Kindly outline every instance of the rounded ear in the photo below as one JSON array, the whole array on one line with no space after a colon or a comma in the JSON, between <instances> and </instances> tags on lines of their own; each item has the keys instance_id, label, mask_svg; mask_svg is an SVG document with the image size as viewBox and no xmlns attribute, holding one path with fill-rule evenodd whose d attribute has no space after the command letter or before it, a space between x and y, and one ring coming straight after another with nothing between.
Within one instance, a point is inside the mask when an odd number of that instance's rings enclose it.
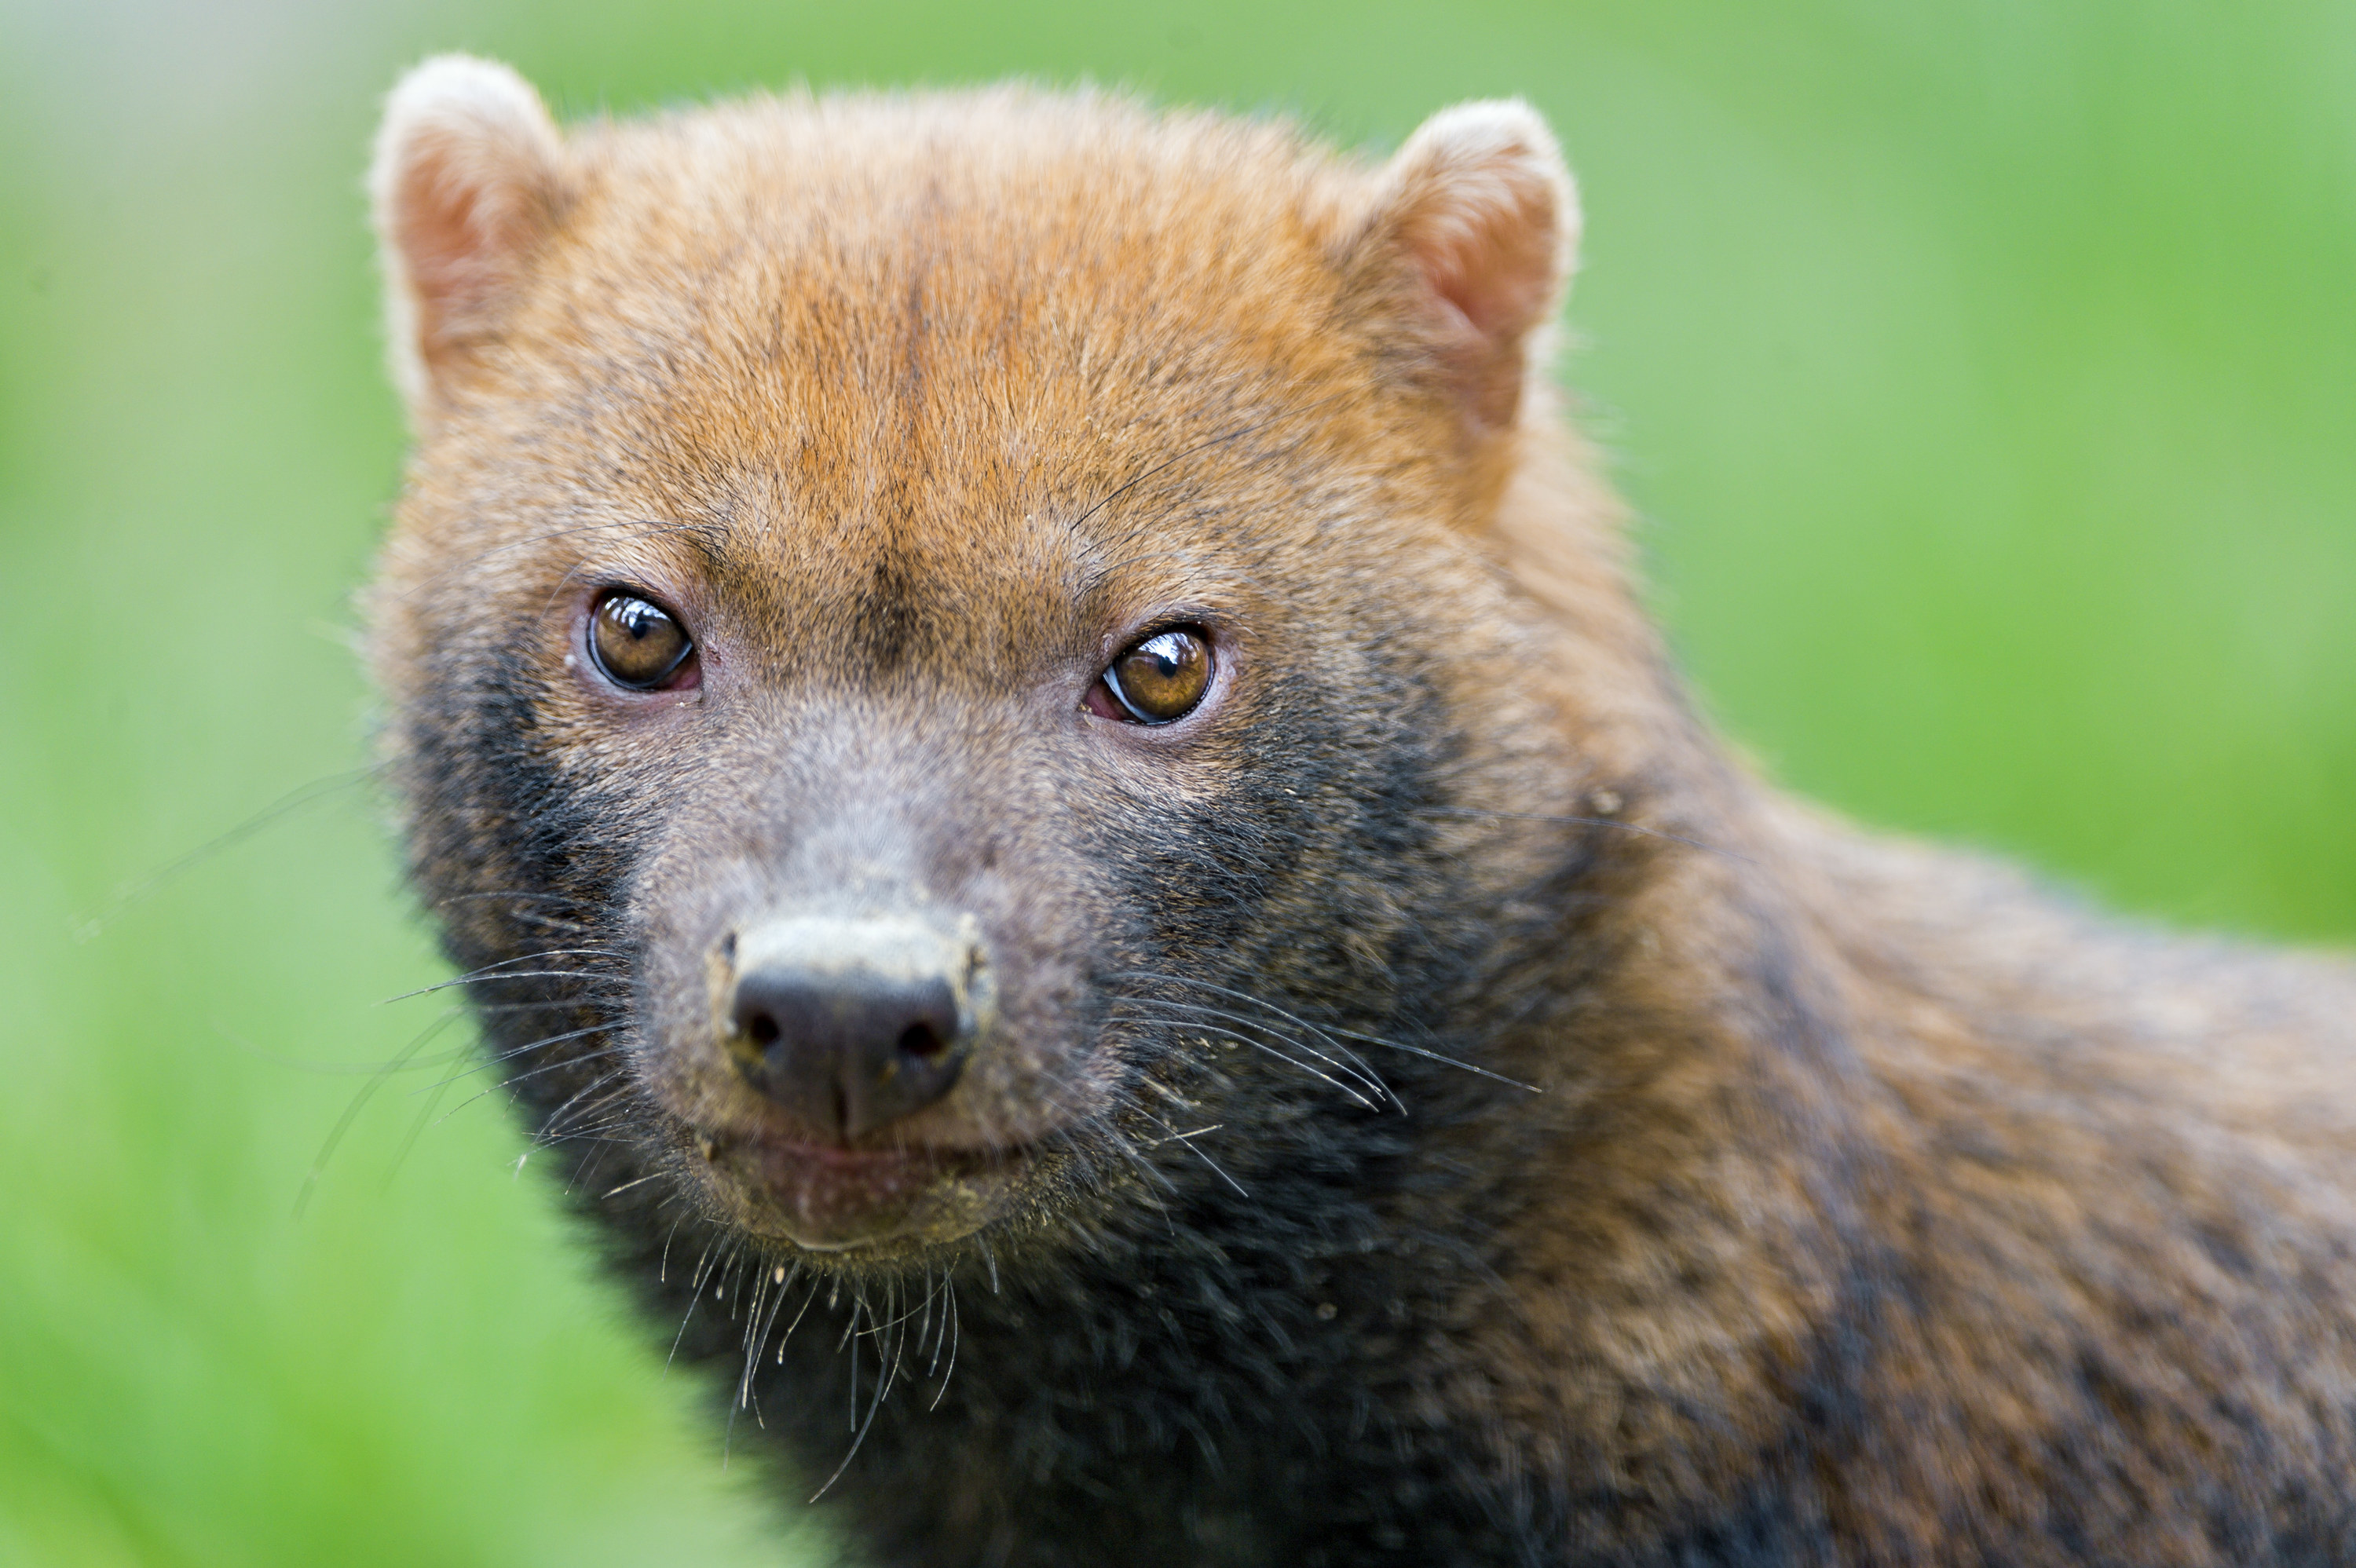
<instances>
[{"instance_id":1,"label":"rounded ear","mask_svg":"<svg viewBox=\"0 0 2356 1568\"><path fill-rule=\"evenodd\" d=\"M1412 134L1382 172L1372 211L1351 250L1353 276L1394 299L1405 289L1406 328L1462 403L1470 433L1476 437L1514 425L1535 338L1557 312L1574 262L1580 223L1575 187L1554 137L1540 114L1519 100L1467 102L1435 113Z\"/></svg>"},{"instance_id":2,"label":"rounded ear","mask_svg":"<svg viewBox=\"0 0 2356 1568\"><path fill-rule=\"evenodd\" d=\"M566 192L562 136L536 91L509 67L454 53L429 59L405 74L391 94L376 144L369 187L387 287L387 320L392 378L413 411L423 405L471 346L495 334L533 254L560 218Z\"/></svg>"}]
</instances>

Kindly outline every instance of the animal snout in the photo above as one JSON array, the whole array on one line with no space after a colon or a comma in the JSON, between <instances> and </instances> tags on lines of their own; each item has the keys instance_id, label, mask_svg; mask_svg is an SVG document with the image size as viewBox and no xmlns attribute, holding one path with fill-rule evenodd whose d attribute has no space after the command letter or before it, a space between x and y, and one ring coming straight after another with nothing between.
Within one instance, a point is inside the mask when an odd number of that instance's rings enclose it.
<instances>
[{"instance_id":1,"label":"animal snout","mask_svg":"<svg viewBox=\"0 0 2356 1568\"><path fill-rule=\"evenodd\" d=\"M845 1142L940 1100L956 1083L978 1024L974 990L983 963L972 939L916 920L795 918L755 926L735 937L726 1020L731 1048L746 1077L768 1098L813 1132Z\"/></svg>"}]
</instances>

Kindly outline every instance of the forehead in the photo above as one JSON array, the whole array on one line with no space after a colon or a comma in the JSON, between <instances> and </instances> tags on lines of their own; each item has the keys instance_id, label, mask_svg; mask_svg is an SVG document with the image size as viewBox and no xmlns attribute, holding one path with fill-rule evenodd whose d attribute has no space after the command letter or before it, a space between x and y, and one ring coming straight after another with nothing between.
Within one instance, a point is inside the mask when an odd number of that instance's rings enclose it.
<instances>
[{"instance_id":1,"label":"forehead","mask_svg":"<svg viewBox=\"0 0 2356 1568\"><path fill-rule=\"evenodd\" d=\"M1358 176L1270 126L1150 118L1119 103L995 93L958 99L773 101L577 135L583 188L515 336L514 407L537 411L536 460L597 475L610 503L701 530L675 548L723 532L734 549L793 557L809 586L873 575L885 558L914 575L1103 572L1112 554L1131 559L1141 508L1184 536L1268 522L1262 502L1318 471L1294 458L1334 446L1367 372L1340 312L1334 238Z\"/></svg>"}]
</instances>

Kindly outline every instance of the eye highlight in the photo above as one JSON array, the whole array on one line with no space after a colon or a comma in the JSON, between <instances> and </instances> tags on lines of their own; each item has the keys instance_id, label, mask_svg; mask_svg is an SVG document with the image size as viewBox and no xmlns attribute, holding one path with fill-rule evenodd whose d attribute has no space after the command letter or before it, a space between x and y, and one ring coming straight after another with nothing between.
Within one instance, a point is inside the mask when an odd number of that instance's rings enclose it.
<instances>
[{"instance_id":1,"label":"eye highlight","mask_svg":"<svg viewBox=\"0 0 2356 1568\"><path fill-rule=\"evenodd\" d=\"M1210 686L1215 666L1208 636L1196 627L1177 627L1155 633L1129 646L1108 666L1089 695L1088 709L1102 716L1151 726L1165 725L1184 717L1201 703Z\"/></svg>"},{"instance_id":2,"label":"eye highlight","mask_svg":"<svg viewBox=\"0 0 2356 1568\"><path fill-rule=\"evenodd\" d=\"M675 682L694 654L694 644L678 620L667 610L629 589L617 589L605 593L592 610L587 638L591 658L600 672L615 685L632 690L652 690Z\"/></svg>"}]
</instances>

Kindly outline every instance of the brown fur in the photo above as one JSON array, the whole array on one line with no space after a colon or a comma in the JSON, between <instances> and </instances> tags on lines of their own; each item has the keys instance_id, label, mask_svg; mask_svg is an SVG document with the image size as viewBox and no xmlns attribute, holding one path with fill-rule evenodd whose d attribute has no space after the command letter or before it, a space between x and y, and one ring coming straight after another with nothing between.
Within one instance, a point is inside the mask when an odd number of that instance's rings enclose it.
<instances>
[{"instance_id":1,"label":"brown fur","mask_svg":"<svg viewBox=\"0 0 2356 1568\"><path fill-rule=\"evenodd\" d=\"M1778 798L1698 727L1627 583L1616 511L1550 407L1542 347L1578 223L1551 143L1525 110L1463 111L1372 168L1270 126L1035 92L764 100L558 135L523 88L490 68L437 61L395 98L375 184L418 446L375 598L376 649L421 881L463 963L529 973L481 987L522 1098L653 1299L677 1313L724 1276L750 1322L688 1336L728 1371L766 1347L787 1270L826 1323L748 1389L819 1480L843 1456L841 1336L955 1279L965 1335L939 1410L901 1391L837 1488L872 1551L894 1562L1095 1562L1115 1531L1133 1562L2356 1563L2356 975L2345 965L2110 927L1991 866L1865 836ZM883 1139L943 1161L890 1237L844 1254L798 1248L774 1146L712 1024L712 944L746 909L896 899L955 904L995 934L1001 1016L956 1091ZM1531 1093L1358 1039L1408 1111L1379 1117L1269 1061L1119 1013L1124 972L1226 976L1295 1021L1293 1047L1380 1035L1537 1086ZM1072 699L1141 618L1174 605L1223 638L1223 706L1179 742L1074 729ZM617 704L578 668L576 626L598 587L652 589L694 624L704 684ZM1188 1145L1158 1114L1183 1101L1221 1129Z\"/></svg>"}]
</instances>

